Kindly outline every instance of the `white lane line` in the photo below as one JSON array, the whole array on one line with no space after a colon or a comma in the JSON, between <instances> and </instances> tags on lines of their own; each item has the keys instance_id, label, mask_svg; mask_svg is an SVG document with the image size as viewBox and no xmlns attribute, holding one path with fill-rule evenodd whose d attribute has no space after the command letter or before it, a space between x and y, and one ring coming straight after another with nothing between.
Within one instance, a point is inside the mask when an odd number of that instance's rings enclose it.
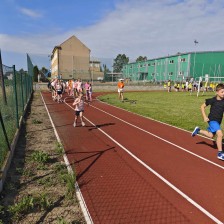
<instances>
[{"instance_id":1,"label":"white lane line","mask_svg":"<svg viewBox=\"0 0 224 224\"><path fill-rule=\"evenodd\" d=\"M93 224L93 221L89 212L86 204L80 189L78 183L76 182L75 184L76 194L81 208L85 219L87 223L88 224ZM48 109L46 105L45 101L41 92L40 91L42 99L47 112L52 126L56 137L58 142L61 143L62 143L57 131L54 124ZM63 157L67 168L69 173L73 173L73 170L70 164L66 154L64 154Z\"/></svg>"},{"instance_id":2,"label":"white lane line","mask_svg":"<svg viewBox=\"0 0 224 224\"><path fill-rule=\"evenodd\" d=\"M104 102L98 99L98 98L97 96L96 100L101 103L104 104L108 105L115 108L122 110L131 114L133 114L144 118L150 120L157 122L161 124L163 124L167 126L172 127L176 129L181 130L183 131L191 134L191 132L182 128L174 126L170 124L154 119L153 118L144 116L145 115L138 114L134 112L127 110L124 109L114 105ZM213 140L211 138L204 136L200 134L198 135L201 137L209 140ZM224 144L223 142L222 144Z\"/></svg>"},{"instance_id":3,"label":"white lane line","mask_svg":"<svg viewBox=\"0 0 224 224\"><path fill-rule=\"evenodd\" d=\"M147 169L160 179L165 183L171 188L184 198L194 206L211 219L216 223L219 224L224 224L209 212L192 199L175 186L158 173L141 160L136 156L132 153L126 148L117 141L114 139L100 128L88 119L85 117L84 117L88 122L94 126L101 132L105 135L111 140L125 151L132 157L145 167ZM66 106L67 105L74 110L74 108L65 102Z\"/></svg>"},{"instance_id":4,"label":"white lane line","mask_svg":"<svg viewBox=\"0 0 224 224\"><path fill-rule=\"evenodd\" d=\"M178 145L177 145L174 143L162 138L161 137L154 134L141 128L126 121L111 114L107 112L92 105L89 105L92 107L102 112L119 120L135 128L140 130L157 138L163 141L180 149L188 153L205 161L209 163L222 169L224 169L224 166L222 166L205 158L194 153Z\"/></svg>"}]
</instances>

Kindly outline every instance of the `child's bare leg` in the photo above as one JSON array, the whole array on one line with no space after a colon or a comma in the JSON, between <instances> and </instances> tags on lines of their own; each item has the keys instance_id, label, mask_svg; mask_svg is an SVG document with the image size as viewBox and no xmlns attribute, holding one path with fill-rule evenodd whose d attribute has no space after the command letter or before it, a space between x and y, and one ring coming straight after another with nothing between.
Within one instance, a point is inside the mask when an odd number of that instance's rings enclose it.
<instances>
[{"instance_id":1,"label":"child's bare leg","mask_svg":"<svg viewBox=\"0 0 224 224\"><path fill-rule=\"evenodd\" d=\"M80 112L80 118L82 126L85 126L85 123L83 121L83 112Z\"/></svg>"},{"instance_id":2,"label":"child's bare leg","mask_svg":"<svg viewBox=\"0 0 224 224\"><path fill-rule=\"evenodd\" d=\"M199 133L204 135L210 138L213 138L215 136L210 132L209 132L206 130L200 130Z\"/></svg>"},{"instance_id":3,"label":"child's bare leg","mask_svg":"<svg viewBox=\"0 0 224 224\"><path fill-rule=\"evenodd\" d=\"M216 140L218 151L222 151L222 142L223 134L221 130L219 130L216 132L217 138Z\"/></svg>"},{"instance_id":4,"label":"child's bare leg","mask_svg":"<svg viewBox=\"0 0 224 224\"><path fill-rule=\"evenodd\" d=\"M73 125L75 127L76 127L77 119L78 118L76 114L75 119Z\"/></svg>"},{"instance_id":5,"label":"child's bare leg","mask_svg":"<svg viewBox=\"0 0 224 224\"><path fill-rule=\"evenodd\" d=\"M121 99L123 102L123 93L121 93Z\"/></svg>"}]
</instances>

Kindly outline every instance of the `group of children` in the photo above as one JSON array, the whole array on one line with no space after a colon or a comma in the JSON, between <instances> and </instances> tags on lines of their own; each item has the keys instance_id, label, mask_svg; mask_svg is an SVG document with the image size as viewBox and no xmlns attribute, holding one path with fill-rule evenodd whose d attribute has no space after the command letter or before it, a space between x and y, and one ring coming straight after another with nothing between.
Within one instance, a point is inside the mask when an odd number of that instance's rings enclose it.
<instances>
[{"instance_id":1,"label":"group of children","mask_svg":"<svg viewBox=\"0 0 224 224\"><path fill-rule=\"evenodd\" d=\"M211 91L215 91L217 84L212 82L211 83L205 82L200 82L200 88L198 82L194 81L191 82L187 80L186 82L174 82L173 86L176 92L179 92L180 90L184 92L185 91L191 92L196 91L198 91L198 87L199 88L201 89L203 86L204 84L203 92ZM164 90L168 90L166 91L171 92L172 85L170 80L169 80L165 83L164 84Z\"/></svg>"},{"instance_id":2,"label":"group of children","mask_svg":"<svg viewBox=\"0 0 224 224\"><path fill-rule=\"evenodd\" d=\"M222 149L222 143L223 133L221 129L221 123L223 118L224 108L224 84L216 84L215 90L216 92L216 96L205 100L205 101L201 106L201 111L203 118L204 122L208 122L208 126L207 130L202 130L197 126L192 133L192 137L196 136L197 134L201 134L210 138L216 137L216 141L218 150L217 158L224 161L224 152ZM76 80L68 80L66 83L61 80L56 78L51 81L52 96L53 100L57 100L59 102L63 102L62 98L62 94L66 92L70 96L76 97L72 105L75 106L75 120L73 126L76 127L78 117L80 117L82 127L86 125L83 120L84 104L84 100L83 98L85 89L86 101L92 101L92 85L87 81L84 85L80 79ZM123 101L123 91L124 85L122 79L118 84L118 88L119 98ZM208 115L206 115L206 107L210 105L210 111ZM171 91L171 84L168 80L168 91ZM187 91L189 90L189 82Z\"/></svg>"},{"instance_id":3,"label":"group of children","mask_svg":"<svg viewBox=\"0 0 224 224\"><path fill-rule=\"evenodd\" d=\"M62 103L63 101L63 94L67 93L67 95L75 98L74 103L73 101L73 106L75 106L75 120L73 126L76 127L78 117L80 117L81 123L82 126L86 126L83 120L84 105L84 101L83 97L85 92L86 101L91 102L92 100L92 85L87 80L84 85L81 79L74 80L74 79L69 80L65 82L61 79L60 79L56 77L49 82L48 87L49 89L52 93L52 98L53 100L59 102L57 103Z\"/></svg>"},{"instance_id":4,"label":"group of children","mask_svg":"<svg viewBox=\"0 0 224 224\"><path fill-rule=\"evenodd\" d=\"M92 85L87 80L85 84L80 80L82 79L74 80L69 80L65 82L62 80L57 78L53 78L49 83L48 87L49 89L52 93L52 98L53 100L58 102L59 103L63 102L62 98L62 94L67 93L68 96L77 97L78 97L80 93L84 93L85 91L86 99L87 101L91 102L92 100Z\"/></svg>"}]
</instances>

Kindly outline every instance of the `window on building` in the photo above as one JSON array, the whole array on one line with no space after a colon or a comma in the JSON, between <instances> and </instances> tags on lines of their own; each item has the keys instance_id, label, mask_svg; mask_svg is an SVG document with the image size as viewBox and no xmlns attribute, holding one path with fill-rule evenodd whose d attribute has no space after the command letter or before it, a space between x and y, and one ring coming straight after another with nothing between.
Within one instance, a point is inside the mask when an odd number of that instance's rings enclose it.
<instances>
[{"instance_id":1,"label":"window on building","mask_svg":"<svg viewBox=\"0 0 224 224\"><path fill-rule=\"evenodd\" d=\"M186 59L185 58L181 58L180 60L181 62L185 62Z\"/></svg>"},{"instance_id":2,"label":"window on building","mask_svg":"<svg viewBox=\"0 0 224 224\"><path fill-rule=\"evenodd\" d=\"M153 64L152 62L152 66L155 66L155 61Z\"/></svg>"},{"instance_id":3,"label":"window on building","mask_svg":"<svg viewBox=\"0 0 224 224\"><path fill-rule=\"evenodd\" d=\"M152 64L148 63L148 67L149 66Z\"/></svg>"},{"instance_id":4,"label":"window on building","mask_svg":"<svg viewBox=\"0 0 224 224\"><path fill-rule=\"evenodd\" d=\"M184 71L180 71L179 74L180 75L184 75Z\"/></svg>"},{"instance_id":5,"label":"window on building","mask_svg":"<svg viewBox=\"0 0 224 224\"><path fill-rule=\"evenodd\" d=\"M169 72L169 76L172 76L173 74L173 72Z\"/></svg>"},{"instance_id":6,"label":"window on building","mask_svg":"<svg viewBox=\"0 0 224 224\"><path fill-rule=\"evenodd\" d=\"M152 76L156 75L154 74L156 73L151 73Z\"/></svg>"},{"instance_id":7,"label":"window on building","mask_svg":"<svg viewBox=\"0 0 224 224\"><path fill-rule=\"evenodd\" d=\"M174 60L170 60L169 63L172 64L174 63Z\"/></svg>"}]
</instances>

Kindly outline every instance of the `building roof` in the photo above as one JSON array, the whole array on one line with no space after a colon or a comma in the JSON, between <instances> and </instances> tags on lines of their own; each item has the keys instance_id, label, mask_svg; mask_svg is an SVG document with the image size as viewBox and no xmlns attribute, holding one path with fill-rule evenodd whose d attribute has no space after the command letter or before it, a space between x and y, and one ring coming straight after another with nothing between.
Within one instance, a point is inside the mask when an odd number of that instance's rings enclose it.
<instances>
[{"instance_id":1,"label":"building roof","mask_svg":"<svg viewBox=\"0 0 224 224\"><path fill-rule=\"evenodd\" d=\"M73 35L73 36L70 37L64 41L59 45L55 46L52 52L51 57L53 55L56 50L57 49L61 49L61 47L64 43L73 38L74 38L80 42L82 44L90 51L91 51L87 46L80 41L77 37Z\"/></svg>"},{"instance_id":2,"label":"building roof","mask_svg":"<svg viewBox=\"0 0 224 224\"><path fill-rule=\"evenodd\" d=\"M176 56L191 54L195 54L210 53L224 53L224 51L222 50L218 51L202 51L186 52L183 53L179 52L177 54L165 56L151 59L148 59L144 61L134 62L130 62L129 64L141 63L142 62L151 61L161 59L168 58Z\"/></svg>"},{"instance_id":3,"label":"building roof","mask_svg":"<svg viewBox=\"0 0 224 224\"><path fill-rule=\"evenodd\" d=\"M61 46L66 42L71 39L74 38L77 40L82 44L90 51L91 51L88 47L75 36L74 35L70 37L60 44L59 46Z\"/></svg>"}]
</instances>

